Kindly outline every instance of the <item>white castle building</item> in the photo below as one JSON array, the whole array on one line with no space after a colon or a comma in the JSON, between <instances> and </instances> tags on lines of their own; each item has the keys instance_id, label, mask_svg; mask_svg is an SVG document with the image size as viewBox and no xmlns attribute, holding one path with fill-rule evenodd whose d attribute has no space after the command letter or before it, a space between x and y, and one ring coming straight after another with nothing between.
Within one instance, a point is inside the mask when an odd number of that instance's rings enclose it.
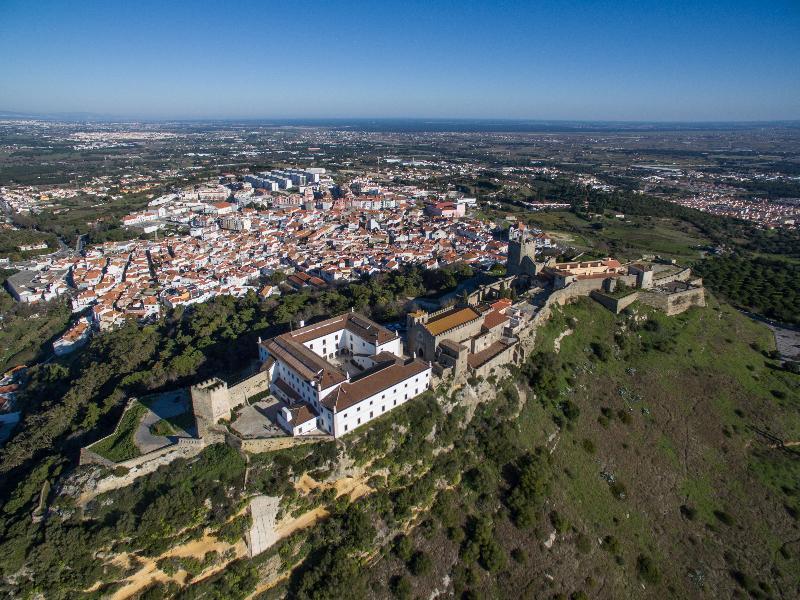
<instances>
[{"instance_id":1,"label":"white castle building","mask_svg":"<svg viewBox=\"0 0 800 600\"><path fill-rule=\"evenodd\" d=\"M403 359L400 336L357 313L350 312L276 337L259 343L259 355L269 375L273 394L287 403L278 416L279 424L294 436L320 431L338 437L350 432L422 393L430 386L432 369L431 364L416 358Z\"/></svg>"}]
</instances>

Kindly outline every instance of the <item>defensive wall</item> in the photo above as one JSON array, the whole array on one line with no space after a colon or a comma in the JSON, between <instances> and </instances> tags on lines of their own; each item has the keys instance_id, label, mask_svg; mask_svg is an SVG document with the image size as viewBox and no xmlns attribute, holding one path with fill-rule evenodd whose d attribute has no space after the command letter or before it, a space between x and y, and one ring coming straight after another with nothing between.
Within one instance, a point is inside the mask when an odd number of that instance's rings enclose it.
<instances>
[{"instance_id":1,"label":"defensive wall","mask_svg":"<svg viewBox=\"0 0 800 600\"><path fill-rule=\"evenodd\" d=\"M522 350L518 348L518 344L509 347L476 368L470 368L466 374L476 376L487 377L493 369L511 363L517 363L519 355Z\"/></svg>"},{"instance_id":2,"label":"defensive wall","mask_svg":"<svg viewBox=\"0 0 800 600\"><path fill-rule=\"evenodd\" d=\"M247 399L269 389L270 381L268 371L259 371L254 374L244 379L232 386L228 388L229 400L231 409L235 408L246 403Z\"/></svg>"},{"instance_id":3,"label":"defensive wall","mask_svg":"<svg viewBox=\"0 0 800 600\"><path fill-rule=\"evenodd\" d=\"M493 283L483 285L468 295L466 301L468 305L474 306L485 301L498 298L502 292L511 288L515 275L508 275Z\"/></svg>"},{"instance_id":4,"label":"defensive wall","mask_svg":"<svg viewBox=\"0 0 800 600\"><path fill-rule=\"evenodd\" d=\"M634 291L624 297L616 298L605 294L597 290L590 291L590 297L617 315L639 298L639 291Z\"/></svg>"},{"instance_id":5,"label":"defensive wall","mask_svg":"<svg viewBox=\"0 0 800 600\"><path fill-rule=\"evenodd\" d=\"M96 482L93 489L83 494L83 500L87 501L100 494L130 485L138 478L154 472L161 466L166 465L179 458L190 458L197 455L209 443L213 443L214 440L203 440L191 438L178 438L178 442L139 457L116 463L102 457L86 449L81 449L80 464L97 464L114 469L122 467L127 471L118 475L112 472Z\"/></svg>"},{"instance_id":6,"label":"defensive wall","mask_svg":"<svg viewBox=\"0 0 800 600\"><path fill-rule=\"evenodd\" d=\"M704 290L702 287L692 287L686 290L672 292L648 291L644 291L640 293L639 299L642 303L662 311L668 316L673 316L683 312L692 306L697 306L701 307L706 306Z\"/></svg>"},{"instance_id":7,"label":"defensive wall","mask_svg":"<svg viewBox=\"0 0 800 600\"><path fill-rule=\"evenodd\" d=\"M654 287L675 281L687 281L697 279L693 276L690 268L686 267L675 273L669 274L662 277L654 277L653 282Z\"/></svg>"},{"instance_id":8,"label":"defensive wall","mask_svg":"<svg viewBox=\"0 0 800 600\"><path fill-rule=\"evenodd\" d=\"M277 451L301 445L323 442L330 442L334 440L333 436L325 435L321 435L285 436L266 438L243 439L232 434L226 434L225 439L226 443L239 451L253 454Z\"/></svg>"},{"instance_id":9,"label":"defensive wall","mask_svg":"<svg viewBox=\"0 0 800 600\"><path fill-rule=\"evenodd\" d=\"M91 447L100 443L117 435L117 433L124 419L125 415L135 404L139 400L136 398L129 398L121 416L112 432L96 441L87 447L81 448L80 452L79 461L79 465L90 464L98 464L106 466L115 466L119 464L109 460L90 450Z\"/></svg>"},{"instance_id":10,"label":"defensive wall","mask_svg":"<svg viewBox=\"0 0 800 600\"><path fill-rule=\"evenodd\" d=\"M598 291L603 289L604 283L610 277L599 277L593 278L575 280L565 287L555 290L548 298L545 304L551 304L555 303L563 305L579 297L589 296L592 291ZM636 275L613 276L613 279L619 284L624 284L632 288L636 286Z\"/></svg>"}]
</instances>

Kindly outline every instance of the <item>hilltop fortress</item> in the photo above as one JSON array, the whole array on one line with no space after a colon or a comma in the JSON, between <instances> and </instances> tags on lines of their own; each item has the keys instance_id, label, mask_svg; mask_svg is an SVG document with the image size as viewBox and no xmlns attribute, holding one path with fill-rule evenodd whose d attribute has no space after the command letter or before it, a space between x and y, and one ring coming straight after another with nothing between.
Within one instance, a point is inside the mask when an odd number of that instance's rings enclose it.
<instances>
[{"instance_id":1,"label":"hilltop fortress","mask_svg":"<svg viewBox=\"0 0 800 600\"><path fill-rule=\"evenodd\" d=\"M270 393L278 406L272 421L290 436L328 436L339 437L408 402L443 378L452 377L454 384L468 377L485 377L502 365L520 363L525 357L538 325L549 317L551 307L589 296L613 312L620 312L637 300L671 315L706 303L702 280L694 276L690 269L660 260L623 264L612 258L567 262L533 261L534 245L523 228L512 240L508 257L508 276L457 297L455 303L430 312L415 310L406 315L406 339L356 312L347 313L279 335L258 343L260 371L229 389L221 380L206 381L192 387L192 400L200 434L213 430L218 421L231 419L232 411L254 394ZM522 298L515 302L510 299L519 290Z\"/></svg>"},{"instance_id":2,"label":"hilltop fortress","mask_svg":"<svg viewBox=\"0 0 800 600\"><path fill-rule=\"evenodd\" d=\"M506 276L478 279L482 285L442 296L439 307L429 311L414 309L406 315L404 337L354 311L300 327L266 340L258 339L258 360L247 376L230 383L216 377L190 386L191 407L197 433L166 439L158 451L147 451L130 464L138 469L155 460L167 460L172 448L177 455L196 452L204 445L224 440L245 451L258 452L303 442L341 437L408 402L444 380L452 387L480 377L488 377L505 365L521 363L532 349L538 327L548 319L554 307L588 296L617 314L637 301L672 315L706 303L702 280L674 262L654 259L623 263L611 257L580 261L535 261L536 239L524 227L511 231ZM102 461L89 450L83 453L87 461Z\"/></svg>"},{"instance_id":3,"label":"hilltop fortress","mask_svg":"<svg viewBox=\"0 0 800 600\"><path fill-rule=\"evenodd\" d=\"M192 387L193 404L199 431L209 431L220 419L230 420L232 411L256 393L270 393L279 404L273 421L290 436L342 436L416 397L441 379L452 377L454 385L470 377L486 377L501 365L521 363L530 347L538 325L548 318L553 305L562 305L580 297L590 297L614 312L620 312L637 300L671 315L706 303L702 281L686 269L667 261L641 261L624 264L610 257L594 260L562 262L534 260L535 243L524 229L519 229L510 242L507 267L508 275L455 298L455 302L434 311L415 310L407 314L405 339L360 314L350 312L279 335L258 343L260 371L230 389L220 379L204 382ZM517 302L510 298L520 291Z\"/></svg>"},{"instance_id":4,"label":"hilltop fortress","mask_svg":"<svg viewBox=\"0 0 800 600\"><path fill-rule=\"evenodd\" d=\"M123 486L177 458L194 456L209 444L224 442L246 453L270 452L298 444L318 442L347 435L442 383L450 388L501 373L504 366L521 363L533 347L537 330L557 307L588 296L617 314L636 301L673 315L706 303L702 281L688 269L663 260L644 260L624 264L612 258L563 262L534 260L534 247L524 231L514 239L508 255L508 274L460 294L449 294L440 301L445 305L429 312L417 309L407 313L405 337L353 311L291 330L266 340L257 340L258 360L254 372L230 384L216 377L191 386L189 410L196 424L196 431L166 438L158 449L141 450L143 455L115 463L85 447L81 452L81 462L124 468L124 473L107 475L95 485L92 495ZM247 535L249 553L253 556L264 549L264 512L256 502L250 507L256 524ZM147 429L147 420L143 417L137 429Z\"/></svg>"}]
</instances>

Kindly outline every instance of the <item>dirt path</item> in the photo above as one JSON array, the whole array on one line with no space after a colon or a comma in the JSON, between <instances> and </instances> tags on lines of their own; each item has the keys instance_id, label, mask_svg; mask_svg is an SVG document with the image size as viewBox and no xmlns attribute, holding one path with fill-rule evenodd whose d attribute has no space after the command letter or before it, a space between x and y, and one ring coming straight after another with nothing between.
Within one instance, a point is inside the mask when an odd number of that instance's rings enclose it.
<instances>
[{"instance_id":1,"label":"dirt path","mask_svg":"<svg viewBox=\"0 0 800 600\"><path fill-rule=\"evenodd\" d=\"M155 582L165 583L171 581L184 585L186 581L187 573L181 570L170 577L157 567L158 560L169 557L193 557L201 561L207 552L215 551L221 554L231 548L235 549L233 560L246 556L248 551L245 542L241 540L233 545L206 533L203 537L172 548L155 558L143 557L136 555L122 554L116 557L113 562L124 567L128 565L131 557L143 564L139 570L125 580L125 585L119 589L111 596L111 600L124 600L133 596ZM347 493L352 501L373 491L364 478L345 477L332 483L321 483L305 474L296 484L297 490L304 494L318 488L335 488L338 497ZM292 535L296 531L312 526L329 515L326 509L319 507L277 525L275 529L276 541ZM230 561L209 567L192 581L199 581L224 569ZM262 591L277 583L280 579L261 583L258 588Z\"/></svg>"},{"instance_id":2,"label":"dirt path","mask_svg":"<svg viewBox=\"0 0 800 600\"><path fill-rule=\"evenodd\" d=\"M291 535L295 532L315 524L321 519L327 517L329 513L325 508L319 507L303 514L281 525L276 528L276 533L277 541Z\"/></svg>"},{"instance_id":3,"label":"dirt path","mask_svg":"<svg viewBox=\"0 0 800 600\"><path fill-rule=\"evenodd\" d=\"M337 497L348 494L351 501L359 498L373 491L371 487L366 484L364 478L346 477L338 480L332 484L317 482L305 473L296 484L296 489L305 494L316 488L328 488L333 487L337 493ZM277 526L276 531L277 540L290 536L295 532L315 524L320 520L328 516L329 512L325 508L319 507L302 514Z\"/></svg>"},{"instance_id":4,"label":"dirt path","mask_svg":"<svg viewBox=\"0 0 800 600\"><path fill-rule=\"evenodd\" d=\"M336 490L338 497L346 493L350 495L350 499L354 500L373 490L367 485L364 477L357 478L353 477L344 477L332 483L319 482L315 480L306 473L295 484L296 490L305 496L312 491L318 489L328 489L332 487Z\"/></svg>"},{"instance_id":5,"label":"dirt path","mask_svg":"<svg viewBox=\"0 0 800 600\"><path fill-rule=\"evenodd\" d=\"M573 329L567 329L558 335L554 340L554 349L555 353L560 353L561 342L565 337L573 333Z\"/></svg>"},{"instance_id":6,"label":"dirt path","mask_svg":"<svg viewBox=\"0 0 800 600\"><path fill-rule=\"evenodd\" d=\"M306 495L312 491L322 486L323 485L312 478L307 474L303 474L301 478L297 482L295 485L296 490L302 494L302 495Z\"/></svg>"},{"instance_id":7,"label":"dirt path","mask_svg":"<svg viewBox=\"0 0 800 600\"><path fill-rule=\"evenodd\" d=\"M769 448L776 449L774 448L787 447L791 447L800 446L800 441L792 441L788 442L784 442L783 444L773 444L769 445Z\"/></svg>"},{"instance_id":8,"label":"dirt path","mask_svg":"<svg viewBox=\"0 0 800 600\"><path fill-rule=\"evenodd\" d=\"M131 597L141 591L154 582L165 583L169 581L173 581L182 585L186 583L187 572L180 571L171 576L167 575L156 566L159 559L169 557L193 557L201 561L208 551L217 551L220 555L232 547L236 550L233 560L246 555L246 547L243 540L233 544L220 540L206 533L201 539L189 541L185 544L172 548L158 557L154 558L135 556L136 560L144 564L141 569L125 580L127 584L120 588L111 596L111 600L123 600ZM220 571L226 567L229 561L209 567L200 575L196 577L196 582ZM122 554L113 561L123 566L127 565L132 555Z\"/></svg>"}]
</instances>

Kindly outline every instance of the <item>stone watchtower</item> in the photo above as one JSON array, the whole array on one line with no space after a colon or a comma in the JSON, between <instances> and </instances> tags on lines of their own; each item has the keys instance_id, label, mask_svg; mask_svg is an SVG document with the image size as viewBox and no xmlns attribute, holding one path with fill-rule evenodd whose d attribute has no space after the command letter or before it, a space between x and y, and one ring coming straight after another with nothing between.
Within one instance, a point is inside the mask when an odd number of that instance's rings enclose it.
<instances>
[{"instance_id":1,"label":"stone watchtower","mask_svg":"<svg viewBox=\"0 0 800 600\"><path fill-rule=\"evenodd\" d=\"M408 353L429 360L431 359L425 353L426 342L430 336L425 329L425 325L429 319L429 314L422 310L417 310L406 315L406 325L407 329L406 340L407 349ZM430 354L434 352L431 349Z\"/></svg>"},{"instance_id":2,"label":"stone watchtower","mask_svg":"<svg viewBox=\"0 0 800 600\"><path fill-rule=\"evenodd\" d=\"M536 247L535 240L529 237L527 230L522 227L515 230L510 231L507 264L506 266L508 275L524 275L535 276L537 272L535 261L535 253Z\"/></svg>"},{"instance_id":3,"label":"stone watchtower","mask_svg":"<svg viewBox=\"0 0 800 600\"><path fill-rule=\"evenodd\" d=\"M191 393L192 404L197 425L198 437L205 437L210 427L216 425L220 419L231 419L231 403L227 383L218 378L213 378L191 386Z\"/></svg>"},{"instance_id":4,"label":"stone watchtower","mask_svg":"<svg viewBox=\"0 0 800 600\"><path fill-rule=\"evenodd\" d=\"M653 287L653 270L652 265L643 264L641 263L637 263L629 266L629 273L636 276L636 287L643 289L649 289Z\"/></svg>"}]
</instances>

